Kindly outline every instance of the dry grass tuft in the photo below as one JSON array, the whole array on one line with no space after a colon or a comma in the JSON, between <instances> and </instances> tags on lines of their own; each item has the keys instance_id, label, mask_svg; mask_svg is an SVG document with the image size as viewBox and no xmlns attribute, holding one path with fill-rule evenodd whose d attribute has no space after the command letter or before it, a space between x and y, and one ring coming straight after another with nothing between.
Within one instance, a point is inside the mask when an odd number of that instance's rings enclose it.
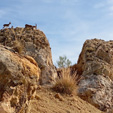
<instances>
[{"instance_id":1,"label":"dry grass tuft","mask_svg":"<svg viewBox=\"0 0 113 113\"><path fill-rule=\"evenodd\" d=\"M60 79L59 77L58 79L54 85L52 89L57 92L64 94L73 94L73 92L75 92L77 88L77 84L76 86L77 82L76 81L77 77L77 73L76 73L72 75L70 75L70 69L63 69L62 72Z\"/></svg>"},{"instance_id":2,"label":"dry grass tuft","mask_svg":"<svg viewBox=\"0 0 113 113\"><path fill-rule=\"evenodd\" d=\"M13 49L20 54L21 54L24 48L21 42L17 40L15 40L13 44Z\"/></svg>"}]
</instances>

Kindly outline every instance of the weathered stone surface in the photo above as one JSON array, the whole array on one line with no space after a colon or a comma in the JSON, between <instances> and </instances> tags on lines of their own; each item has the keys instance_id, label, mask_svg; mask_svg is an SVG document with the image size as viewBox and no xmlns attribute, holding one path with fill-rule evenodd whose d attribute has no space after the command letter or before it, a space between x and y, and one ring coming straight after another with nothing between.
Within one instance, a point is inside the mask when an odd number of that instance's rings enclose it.
<instances>
[{"instance_id":1,"label":"weathered stone surface","mask_svg":"<svg viewBox=\"0 0 113 113\"><path fill-rule=\"evenodd\" d=\"M81 54L80 54L77 65L81 71L82 79L81 79L79 84L78 95L82 98L95 106L103 111L105 111L109 113L111 113L111 109L113 108L113 41L109 41L107 42L103 40L94 39L92 40L88 40L84 43Z\"/></svg>"},{"instance_id":2,"label":"weathered stone surface","mask_svg":"<svg viewBox=\"0 0 113 113\"><path fill-rule=\"evenodd\" d=\"M113 41L109 41L107 42L103 40L94 39L92 40L88 40L84 43L81 54L80 54L77 65L80 67L78 68L81 68L82 73L83 71L82 75L91 75L89 74L101 75L103 74L110 77L112 80L113 78Z\"/></svg>"},{"instance_id":3,"label":"weathered stone surface","mask_svg":"<svg viewBox=\"0 0 113 113\"><path fill-rule=\"evenodd\" d=\"M0 30L0 43L3 43L1 44L6 45L13 48L15 51L21 54L28 55L34 58L38 64L39 68L40 68L42 73L40 77L40 80L41 84L46 84L54 82L57 75L56 70L53 64L52 60L51 49L48 41L45 35L42 31L35 29L30 29L22 28L16 27L18 28L12 28L4 29Z\"/></svg>"},{"instance_id":4,"label":"weathered stone surface","mask_svg":"<svg viewBox=\"0 0 113 113\"><path fill-rule=\"evenodd\" d=\"M2 45L0 45L0 110L2 111L1 113L20 113L24 113L26 109L27 105L28 104L30 99L34 93L38 83L40 74L40 70L35 61L32 57L28 56L24 57L25 56L20 56L19 54L11 52L11 48L7 47L5 47Z\"/></svg>"},{"instance_id":5,"label":"weathered stone surface","mask_svg":"<svg viewBox=\"0 0 113 113\"><path fill-rule=\"evenodd\" d=\"M95 75L91 74L93 75L87 75L84 79L80 81L79 86L79 96L83 99L87 101L98 108L103 111L110 112L113 106L113 100L112 102L113 96L113 82L108 78L104 77L100 75Z\"/></svg>"}]
</instances>

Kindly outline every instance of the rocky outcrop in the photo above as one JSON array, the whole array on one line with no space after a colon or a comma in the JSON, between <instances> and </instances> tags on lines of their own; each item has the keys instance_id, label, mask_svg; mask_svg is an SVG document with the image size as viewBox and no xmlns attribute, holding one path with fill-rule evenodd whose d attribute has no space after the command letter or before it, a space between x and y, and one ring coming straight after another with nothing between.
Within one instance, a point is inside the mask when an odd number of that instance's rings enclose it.
<instances>
[{"instance_id":1,"label":"rocky outcrop","mask_svg":"<svg viewBox=\"0 0 113 113\"><path fill-rule=\"evenodd\" d=\"M57 75L56 70L53 64L52 60L51 49L48 41L45 35L42 31L35 29L20 28L16 27L18 28L8 28L0 30L0 43L6 46L12 47L14 50L20 54L28 55L34 58L36 61L40 69L41 69L40 84L48 84L54 82Z\"/></svg>"},{"instance_id":2,"label":"rocky outcrop","mask_svg":"<svg viewBox=\"0 0 113 113\"><path fill-rule=\"evenodd\" d=\"M82 71L83 72L82 75L92 74L92 73L97 75L101 75L103 74L110 77L112 80L113 78L113 67L112 69L113 61L113 41L111 41L105 42L104 40L100 40L94 39L92 40L88 40L84 43L82 51L79 57L78 61L77 65L78 64Z\"/></svg>"},{"instance_id":3,"label":"rocky outcrop","mask_svg":"<svg viewBox=\"0 0 113 113\"><path fill-rule=\"evenodd\" d=\"M36 90L40 75L40 70L36 62L32 57L28 56L20 56L19 54L11 52L11 50L14 51L10 48L2 45L0 45L0 112L3 113L24 113L26 109L30 99L31 99Z\"/></svg>"},{"instance_id":4,"label":"rocky outcrop","mask_svg":"<svg viewBox=\"0 0 113 113\"><path fill-rule=\"evenodd\" d=\"M111 113L111 109L113 108L113 41L108 41L108 42L103 40L93 39L91 40L87 40L84 44L82 50L82 51L80 54L77 65L81 71L82 78L81 79L79 84L78 95L82 98L95 106L101 110L104 111Z\"/></svg>"}]
</instances>

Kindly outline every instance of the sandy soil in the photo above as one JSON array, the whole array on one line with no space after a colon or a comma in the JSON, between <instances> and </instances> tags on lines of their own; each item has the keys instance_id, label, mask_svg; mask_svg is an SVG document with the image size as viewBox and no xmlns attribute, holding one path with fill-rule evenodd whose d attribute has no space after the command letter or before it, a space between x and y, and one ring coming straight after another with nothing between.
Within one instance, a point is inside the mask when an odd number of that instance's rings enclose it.
<instances>
[{"instance_id":1,"label":"sandy soil","mask_svg":"<svg viewBox=\"0 0 113 113\"><path fill-rule=\"evenodd\" d=\"M52 90L48 88L43 88L41 87L37 90L35 98L31 100L29 104L29 108L28 113L102 113L102 112L93 106L79 98L78 96L74 95L68 96L70 95L62 95L53 91Z\"/></svg>"}]
</instances>

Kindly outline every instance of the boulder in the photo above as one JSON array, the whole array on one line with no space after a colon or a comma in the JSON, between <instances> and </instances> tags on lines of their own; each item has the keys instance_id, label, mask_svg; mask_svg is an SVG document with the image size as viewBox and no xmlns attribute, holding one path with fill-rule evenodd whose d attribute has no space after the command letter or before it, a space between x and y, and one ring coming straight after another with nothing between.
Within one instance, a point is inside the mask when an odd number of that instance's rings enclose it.
<instances>
[{"instance_id":1,"label":"boulder","mask_svg":"<svg viewBox=\"0 0 113 113\"><path fill-rule=\"evenodd\" d=\"M36 90L38 83L41 71L40 70L36 62L32 57L28 56L21 56L17 53L15 53L11 52L11 48L1 45L0 46L0 112L3 113L24 113L26 109L29 102L29 101Z\"/></svg>"},{"instance_id":2,"label":"boulder","mask_svg":"<svg viewBox=\"0 0 113 113\"><path fill-rule=\"evenodd\" d=\"M40 69L41 69L40 84L50 84L54 82L56 77L57 77L57 73L52 61L51 49L50 46L49 42L46 37L44 33L41 31L36 29L28 28L30 29L25 28L21 28L17 27L18 28L8 28L0 30L0 43L6 46L8 46L12 48L17 52L20 54L28 55L34 58L36 61Z\"/></svg>"},{"instance_id":3,"label":"boulder","mask_svg":"<svg viewBox=\"0 0 113 113\"><path fill-rule=\"evenodd\" d=\"M110 77L113 81L113 41L109 41L107 42L103 40L93 39L91 40L87 40L84 44L82 49L82 53L81 51L77 64L81 70L82 71L82 75L94 74L97 75L103 75L103 74Z\"/></svg>"},{"instance_id":4,"label":"boulder","mask_svg":"<svg viewBox=\"0 0 113 113\"><path fill-rule=\"evenodd\" d=\"M94 74L85 76L85 78L81 80L80 81L79 85L78 94L82 99L87 101L99 109L106 112L111 113L113 105L113 81L110 81L112 80L101 75L92 75Z\"/></svg>"},{"instance_id":5,"label":"boulder","mask_svg":"<svg viewBox=\"0 0 113 113\"><path fill-rule=\"evenodd\" d=\"M77 65L81 71L81 78L79 83L78 94L79 96L90 103L98 108L103 111L110 112L113 106L113 41L106 41L97 39L93 39L91 40L86 40L86 42L84 44L78 60Z\"/></svg>"}]
</instances>

